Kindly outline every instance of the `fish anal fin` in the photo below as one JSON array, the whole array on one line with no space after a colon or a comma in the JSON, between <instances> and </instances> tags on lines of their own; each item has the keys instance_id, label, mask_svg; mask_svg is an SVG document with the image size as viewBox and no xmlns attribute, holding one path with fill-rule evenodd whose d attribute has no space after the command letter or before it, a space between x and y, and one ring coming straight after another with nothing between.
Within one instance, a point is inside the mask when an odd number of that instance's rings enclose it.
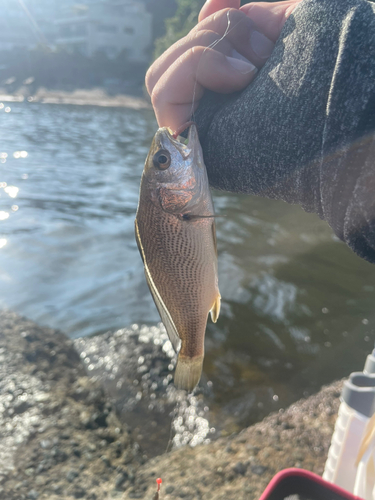
<instances>
[{"instance_id":1,"label":"fish anal fin","mask_svg":"<svg viewBox=\"0 0 375 500\"><path fill-rule=\"evenodd\" d=\"M212 321L213 321L215 324L220 314L221 300L221 296L219 292L215 298L215 300L212 307L210 311Z\"/></svg>"}]
</instances>

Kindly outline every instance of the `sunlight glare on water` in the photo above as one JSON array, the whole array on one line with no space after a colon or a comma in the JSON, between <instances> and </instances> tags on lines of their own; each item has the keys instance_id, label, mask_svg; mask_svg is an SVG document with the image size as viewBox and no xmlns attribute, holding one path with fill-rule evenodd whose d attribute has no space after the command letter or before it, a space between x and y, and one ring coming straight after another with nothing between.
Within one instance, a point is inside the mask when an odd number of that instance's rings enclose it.
<instances>
[{"instance_id":1,"label":"sunlight glare on water","mask_svg":"<svg viewBox=\"0 0 375 500\"><path fill-rule=\"evenodd\" d=\"M1 143L0 166L0 307L14 310L41 324L61 329L73 338L126 328L135 323L152 329L160 320L145 282L143 266L134 237L134 221L143 166L156 126L152 112L87 106L49 105L14 102L10 113L0 113ZM362 368L366 355L374 346L375 267L359 259L334 236L330 228L314 215L304 213L301 208L272 200L215 192L214 196L217 218L220 290L222 297L222 312L217 324L208 323L202 385L211 388L211 410L221 418L210 420L210 427L231 432L318 389L323 384ZM183 441L190 433L188 419L179 435ZM166 369L171 378L174 366L169 360ZM202 436L209 427L202 421ZM210 439L209 431L202 439Z\"/></svg>"}]
</instances>

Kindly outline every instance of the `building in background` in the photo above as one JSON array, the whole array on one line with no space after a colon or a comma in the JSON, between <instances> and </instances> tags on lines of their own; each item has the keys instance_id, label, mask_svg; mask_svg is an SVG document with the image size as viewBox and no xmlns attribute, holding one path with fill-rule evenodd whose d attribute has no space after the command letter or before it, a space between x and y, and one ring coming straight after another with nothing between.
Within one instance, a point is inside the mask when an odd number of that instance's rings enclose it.
<instances>
[{"instance_id":1,"label":"building in background","mask_svg":"<svg viewBox=\"0 0 375 500\"><path fill-rule=\"evenodd\" d=\"M152 39L152 16L146 9L144 3L136 0L117 1L103 1L86 4L69 5L61 13L61 18L55 21L57 29L56 45L71 52L78 52L90 58L98 52L104 53L110 58L114 58L123 52L129 61L148 62Z\"/></svg>"},{"instance_id":2,"label":"building in background","mask_svg":"<svg viewBox=\"0 0 375 500\"><path fill-rule=\"evenodd\" d=\"M151 51L152 37L152 15L147 11L145 3L139 0L81 0L78 4L76 0L3 0L1 4L2 8L0 19L0 51L6 51L16 49L26 49L30 50L40 45L46 45L65 49L70 52L78 52L90 58L98 52L102 52L110 58L114 58L122 52L130 61L143 63L147 62Z\"/></svg>"}]
</instances>

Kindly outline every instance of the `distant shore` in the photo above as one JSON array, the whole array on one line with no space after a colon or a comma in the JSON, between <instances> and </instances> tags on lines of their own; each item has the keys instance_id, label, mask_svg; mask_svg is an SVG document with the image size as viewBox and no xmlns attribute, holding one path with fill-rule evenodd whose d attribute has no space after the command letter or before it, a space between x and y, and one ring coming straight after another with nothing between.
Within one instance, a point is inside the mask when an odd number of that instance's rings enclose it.
<instances>
[{"instance_id":1,"label":"distant shore","mask_svg":"<svg viewBox=\"0 0 375 500\"><path fill-rule=\"evenodd\" d=\"M172 500L180 498L187 500L256 500L275 473L286 467L301 467L322 474L340 401L341 382L333 383L316 394L268 417L238 434L221 438L214 442L192 448L186 447L148 460L136 441L133 429L126 423L120 421L115 411L116 403L92 375L93 371L86 372L83 353L78 354L73 343L62 333L38 325L10 311L1 311L0 319L0 403L4 409L0 415L0 497L10 500L32 499L45 500L67 500L73 498L83 498L90 500L153 498L156 488L155 478L160 477L164 480L160 500ZM92 341L113 343L116 351L121 352L122 335L120 331L111 335L94 337ZM138 366L142 348L145 358L153 355L149 344L140 342L131 362ZM124 395L131 384L127 381L123 387ZM116 359L106 360L116 365Z\"/></svg>"},{"instance_id":2,"label":"distant shore","mask_svg":"<svg viewBox=\"0 0 375 500\"><path fill-rule=\"evenodd\" d=\"M22 88L12 93L8 93L5 89L0 89L0 102L22 102L26 101L32 103L36 102L50 104L57 104L86 105L108 107L123 107L133 109L151 109L151 105L147 100L142 98L124 94L110 95L103 89L99 88L91 89L79 89L72 91L54 90L50 90L43 88L39 88L36 92L31 94L29 88Z\"/></svg>"}]
</instances>

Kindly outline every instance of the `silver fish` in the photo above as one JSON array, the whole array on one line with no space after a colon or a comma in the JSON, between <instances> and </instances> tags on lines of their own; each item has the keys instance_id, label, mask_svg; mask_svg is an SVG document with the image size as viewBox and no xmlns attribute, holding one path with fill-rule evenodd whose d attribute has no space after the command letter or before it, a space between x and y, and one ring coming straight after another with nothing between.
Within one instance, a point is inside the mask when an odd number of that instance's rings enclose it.
<instances>
[{"instance_id":1,"label":"silver fish","mask_svg":"<svg viewBox=\"0 0 375 500\"><path fill-rule=\"evenodd\" d=\"M196 127L193 123L189 130L187 144L175 138L167 128L160 128L155 135L145 165L141 181L139 201L135 224L136 241L144 263L146 279L155 303L173 346L179 353L174 379L175 385L181 389L192 391L200 380L204 355L204 339L208 313L211 312L211 318L215 323L219 315L221 299L218 286L217 257L214 210L201 148Z\"/></svg>"}]
</instances>

